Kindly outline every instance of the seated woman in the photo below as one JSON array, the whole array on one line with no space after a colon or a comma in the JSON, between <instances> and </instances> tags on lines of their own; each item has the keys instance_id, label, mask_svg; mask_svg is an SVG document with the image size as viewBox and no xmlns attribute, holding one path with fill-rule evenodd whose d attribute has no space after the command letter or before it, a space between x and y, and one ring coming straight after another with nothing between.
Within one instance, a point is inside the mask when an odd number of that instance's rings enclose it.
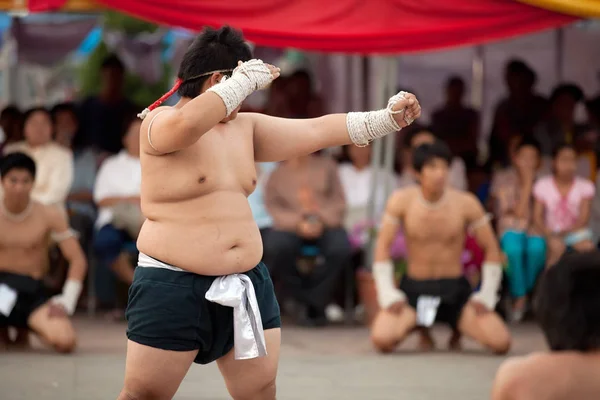
<instances>
[{"instance_id":1,"label":"seated woman","mask_svg":"<svg viewBox=\"0 0 600 400\"><path fill-rule=\"evenodd\" d=\"M600 381L597 374L600 369L600 305L600 253L596 251L566 255L552 268L545 272L538 291L536 313L551 352L542 352L520 357L513 357L504 362L499 369L494 382L491 400L594 400L600 398Z\"/></svg>"},{"instance_id":2,"label":"seated woman","mask_svg":"<svg viewBox=\"0 0 600 400\"><path fill-rule=\"evenodd\" d=\"M123 142L125 148L121 152L106 159L99 170L94 189L94 200L99 210L95 225L96 231L93 242L93 246L99 260L99 267L96 272L96 279L98 299L103 306L114 306L115 298L114 286L115 282L113 273L123 282L130 285L133 279L134 268L129 259L125 246L129 242L135 241L140 230L143 219L140 208L141 168L139 158L139 133L141 121L132 113Z\"/></svg>"},{"instance_id":3,"label":"seated woman","mask_svg":"<svg viewBox=\"0 0 600 400\"><path fill-rule=\"evenodd\" d=\"M32 198L45 205L55 205L63 209L73 180L73 157L72 152L53 141L54 126L50 112L46 109L41 107L28 110L23 116L23 133L26 140L6 145L3 153L21 152L26 153L34 159L38 171L32 192Z\"/></svg>"},{"instance_id":4,"label":"seated woman","mask_svg":"<svg viewBox=\"0 0 600 400\"><path fill-rule=\"evenodd\" d=\"M265 204L273 219L274 227L264 244L269 266L275 276L280 278L286 290L297 304L295 313L299 323L311 325L326 323L325 308L332 300L341 272L350 263L351 251L349 241L343 226L345 207L344 194L340 182L335 161L325 156L309 155L281 163L271 174L265 190ZM324 263L317 263L308 276L302 276L296 265L297 259L300 255L302 246L307 243L315 243L324 259Z\"/></svg>"},{"instance_id":5,"label":"seated woman","mask_svg":"<svg viewBox=\"0 0 600 400\"><path fill-rule=\"evenodd\" d=\"M535 227L545 235L548 247L547 265L551 266L558 261L568 247L578 251L593 249L592 234L588 226L590 222L591 205L595 192L595 188L591 181L576 176L577 160L577 154L573 146L565 143L557 146L553 153L553 171L552 175L538 180L533 189L533 194L535 199L534 216Z\"/></svg>"},{"instance_id":6,"label":"seated woman","mask_svg":"<svg viewBox=\"0 0 600 400\"><path fill-rule=\"evenodd\" d=\"M523 140L517 146L512 156L512 167L496 173L493 178L491 193L493 201L501 247L507 258L509 267L508 276L510 293L514 300L512 315L513 321L520 321L524 315L526 304L526 295L530 293L536 283L538 275L543 269L545 264L546 246L544 238L540 232L536 232L531 222L533 213L532 190L540 164L540 148L538 143L532 140Z\"/></svg>"}]
</instances>

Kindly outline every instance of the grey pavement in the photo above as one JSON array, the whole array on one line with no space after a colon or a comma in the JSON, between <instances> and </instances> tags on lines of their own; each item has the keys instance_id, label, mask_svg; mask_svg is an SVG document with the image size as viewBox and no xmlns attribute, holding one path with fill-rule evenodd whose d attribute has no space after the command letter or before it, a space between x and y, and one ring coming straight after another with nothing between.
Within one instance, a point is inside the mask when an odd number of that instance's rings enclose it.
<instances>
[{"instance_id":1,"label":"grey pavement","mask_svg":"<svg viewBox=\"0 0 600 400\"><path fill-rule=\"evenodd\" d=\"M303 399L420 400L479 400L488 399L495 372L504 359L487 353L474 343L464 340L465 351L461 354L444 351L450 332L443 327L436 328L434 334L439 350L431 353L417 353L414 334L393 355L384 356L374 353L369 344L367 330L363 327L333 327L320 330L304 329L284 325L280 366L278 378L278 399L287 400ZM116 399L123 381L126 348L125 325L96 319L92 320L82 317L75 320L79 338L78 351L71 355L57 355L43 349L38 343L34 343L34 349L27 352L0 352L0 400L96 400ZM220 400L229 397L215 365L203 366L193 365L174 399L193 399ZM545 349L542 335L532 324L512 328L514 336L512 355L520 355Z\"/></svg>"}]
</instances>

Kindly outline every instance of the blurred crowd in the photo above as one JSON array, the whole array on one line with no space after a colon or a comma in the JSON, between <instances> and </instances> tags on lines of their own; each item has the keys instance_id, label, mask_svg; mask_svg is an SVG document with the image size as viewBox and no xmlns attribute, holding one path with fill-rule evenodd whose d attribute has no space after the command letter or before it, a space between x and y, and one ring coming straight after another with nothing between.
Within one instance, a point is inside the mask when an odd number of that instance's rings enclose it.
<instances>
[{"instance_id":1,"label":"blurred crowd","mask_svg":"<svg viewBox=\"0 0 600 400\"><path fill-rule=\"evenodd\" d=\"M596 195L600 124L600 98L588 99L577 85L560 84L547 99L536 92L536 73L522 61L515 60L506 65L505 76L508 95L496 105L487 154L479 154L482 135L479 113L465 104L466 85L459 77L449 77L439 108L433 112L428 125L418 122L398 133L395 170L377 172L380 181L371 200L371 187L375 174L371 162L371 147L348 146L338 151L314 154L280 163L257 163L258 184L249 201L263 238L264 260L271 272L283 310L301 324L317 326L342 320L345 306L359 319L362 311L350 277L365 264L364 251L387 202L385 187L402 188L416 184L416 174L412 168L411 153L420 145L442 139L455 155L450 167L449 184L456 189L473 191L494 217L494 223L506 260L505 315L518 322L528 313L528 298L545 266L555 263L564 252L596 248L600 232L600 198ZM50 109L39 107L22 112L14 106L5 107L0 116L4 140L0 145L3 154L21 150L34 158L38 171L32 196L39 202L64 209L92 265L94 291L88 290L100 309L117 319L123 317L124 291L132 281L137 252L135 244L143 219L140 207L139 111L123 91L125 66L113 55L103 62L99 94L75 103L59 104ZM264 109L256 111L279 117L310 118L325 114L324 104L308 71L297 71L272 83ZM474 240L468 236L463 257L465 272L474 287L478 285L482 254ZM59 256L51 254L55 259L47 281L58 288L65 276ZM397 260L407 257L401 233L394 247ZM585 107L588 121L582 125L576 117L577 107ZM370 222L368 210L372 200L378 218Z\"/></svg>"}]
</instances>

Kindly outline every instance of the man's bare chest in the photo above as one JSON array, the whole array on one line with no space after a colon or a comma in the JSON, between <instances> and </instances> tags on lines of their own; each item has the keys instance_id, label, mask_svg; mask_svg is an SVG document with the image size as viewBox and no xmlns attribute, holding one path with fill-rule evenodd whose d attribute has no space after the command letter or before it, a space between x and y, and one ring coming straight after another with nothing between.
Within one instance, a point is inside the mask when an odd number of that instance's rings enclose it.
<instances>
[{"instance_id":1,"label":"man's bare chest","mask_svg":"<svg viewBox=\"0 0 600 400\"><path fill-rule=\"evenodd\" d=\"M462 237L466 230L465 218L462 212L454 207L449 206L432 209L426 207L420 204L417 204L409 208L404 220L404 225L405 235L416 240L425 240L452 241Z\"/></svg>"},{"instance_id":2,"label":"man's bare chest","mask_svg":"<svg viewBox=\"0 0 600 400\"><path fill-rule=\"evenodd\" d=\"M8 221L4 219L0 220L0 245L0 249L16 249L25 250L36 249L42 246L47 246L49 238L49 231L44 221L37 218L28 218L28 220L19 222Z\"/></svg>"}]
</instances>

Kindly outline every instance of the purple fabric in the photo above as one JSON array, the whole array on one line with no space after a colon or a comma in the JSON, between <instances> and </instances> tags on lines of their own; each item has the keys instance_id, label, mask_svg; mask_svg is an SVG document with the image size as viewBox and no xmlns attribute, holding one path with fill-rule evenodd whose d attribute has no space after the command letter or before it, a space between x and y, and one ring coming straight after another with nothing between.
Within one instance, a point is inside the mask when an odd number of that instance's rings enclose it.
<instances>
[{"instance_id":1,"label":"purple fabric","mask_svg":"<svg viewBox=\"0 0 600 400\"><path fill-rule=\"evenodd\" d=\"M78 48L83 41L97 24L97 18L92 18L58 23L24 22L17 18L13 20L11 28L11 33L18 45L18 63L31 63L46 66L51 66L61 61Z\"/></svg>"},{"instance_id":2,"label":"purple fabric","mask_svg":"<svg viewBox=\"0 0 600 400\"><path fill-rule=\"evenodd\" d=\"M103 38L109 50L118 55L125 65L127 70L139 76L146 84L153 84L159 82L163 74L162 51L162 45L163 39L166 33L165 29L160 29L153 33L142 33L132 37L126 35L126 33L118 31L105 31Z\"/></svg>"}]
</instances>

